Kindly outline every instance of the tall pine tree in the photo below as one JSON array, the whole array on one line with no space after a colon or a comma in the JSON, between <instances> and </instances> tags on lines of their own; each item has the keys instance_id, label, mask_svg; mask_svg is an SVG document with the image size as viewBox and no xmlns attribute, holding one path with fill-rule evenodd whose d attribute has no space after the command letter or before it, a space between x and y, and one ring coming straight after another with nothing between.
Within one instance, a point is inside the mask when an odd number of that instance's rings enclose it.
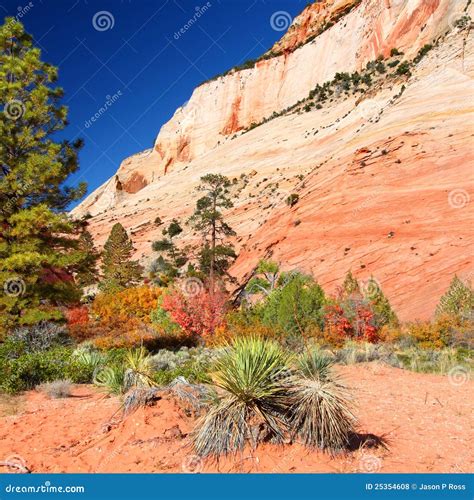
<instances>
[{"instance_id":1,"label":"tall pine tree","mask_svg":"<svg viewBox=\"0 0 474 500\"><path fill-rule=\"evenodd\" d=\"M102 270L103 278L100 284L100 290L107 292L111 292L121 290L129 286L133 286L139 283L141 279L142 269L138 262L131 259L134 250L133 245L125 229L120 223L116 223L112 228L110 235L104 246L102 265Z\"/></svg>"},{"instance_id":2,"label":"tall pine tree","mask_svg":"<svg viewBox=\"0 0 474 500\"><path fill-rule=\"evenodd\" d=\"M60 318L59 307L79 297L73 277L82 264L85 256L78 246L78 236L82 227L72 221L62 212L69 203L82 197L86 186L82 184L75 188L64 185L68 177L78 169L78 153L83 141L54 140L55 133L64 129L67 124L67 108L60 103L64 91L55 85L58 69L41 60L40 50L33 45L32 39L24 30L22 24L8 17L0 29L0 167L0 332L19 324L30 324L43 319Z\"/></svg>"},{"instance_id":3,"label":"tall pine tree","mask_svg":"<svg viewBox=\"0 0 474 500\"><path fill-rule=\"evenodd\" d=\"M224 275L236 255L232 246L225 242L227 238L236 234L225 221L222 211L233 207L230 192L231 181L221 174L208 174L200 178L201 182L197 190L206 194L197 201L195 212L188 221L196 229L201 232L204 238L204 244L200 252L200 266L202 271L209 275L211 294L214 290L215 277Z\"/></svg>"}]
</instances>

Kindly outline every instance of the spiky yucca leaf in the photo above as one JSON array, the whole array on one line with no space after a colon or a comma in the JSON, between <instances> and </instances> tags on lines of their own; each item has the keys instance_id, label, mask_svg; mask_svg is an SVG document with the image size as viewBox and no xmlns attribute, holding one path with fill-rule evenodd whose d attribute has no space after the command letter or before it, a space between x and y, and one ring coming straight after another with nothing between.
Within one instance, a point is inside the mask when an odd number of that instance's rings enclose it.
<instances>
[{"instance_id":1,"label":"spiky yucca leaf","mask_svg":"<svg viewBox=\"0 0 474 500\"><path fill-rule=\"evenodd\" d=\"M151 359L144 347L141 347L137 349L128 351L125 360L126 368L124 381L125 391L134 387L152 387L156 385L152 377L153 373L151 362Z\"/></svg>"},{"instance_id":2,"label":"spiky yucca leaf","mask_svg":"<svg viewBox=\"0 0 474 500\"><path fill-rule=\"evenodd\" d=\"M352 406L349 392L331 372L332 361L317 351L312 351L304 356L299 362L299 372L292 392L293 402L290 420L293 432L308 446L337 451L347 447L351 436L355 431L356 418L352 412Z\"/></svg>"},{"instance_id":3,"label":"spiky yucca leaf","mask_svg":"<svg viewBox=\"0 0 474 500\"><path fill-rule=\"evenodd\" d=\"M104 389L108 392L113 394L120 395L124 393L124 370L122 367L114 366L112 367L106 367L101 370L97 372L94 378L94 384Z\"/></svg>"},{"instance_id":4,"label":"spiky yucca leaf","mask_svg":"<svg viewBox=\"0 0 474 500\"><path fill-rule=\"evenodd\" d=\"M203 457L212 456L216 457L234 452L243 449L248 439L251 435L251 431L249 422L251 413L248 406L243 402L233 397L227 397L220 400L217 405L211 407L209 411L198 423L197 430L193 436L194 448L197 455Z\"/></svg>"},{"instance_id":5,"label":"spiky yucca leaf","mask_svg":"<svg viewBox=\"0 0 474 500\"><path fill-rule=\"evenodd\" d=\"M255 425L264 424L276 440L281 440L287 429L287 415L290 402L288 395L291 375L288 369L289 358L279 345L271 341L255 338L241 338L234 341L216 362L215 371L211 376L215 386L223 391L224 395L199 423L194 438L196 453L202 456L212 455L217 456L243 448L248 438L255 443L256 439L252 436L251 427Z\"/></svg>"},{"instance_id":6,"label":"spiky yucca leaf","mask_svg":"<svg viewBox=\"0 0 474 500\"><path fill-rule=\"evenodd\" d=\"M333 365L333 361L329 357L322 354L317 350L312 350L298 359L298 369L305 378L312 379L316 378L322 381L330 380L333 376L331 372L331 368Z\"/></svg>"}]
</instances>

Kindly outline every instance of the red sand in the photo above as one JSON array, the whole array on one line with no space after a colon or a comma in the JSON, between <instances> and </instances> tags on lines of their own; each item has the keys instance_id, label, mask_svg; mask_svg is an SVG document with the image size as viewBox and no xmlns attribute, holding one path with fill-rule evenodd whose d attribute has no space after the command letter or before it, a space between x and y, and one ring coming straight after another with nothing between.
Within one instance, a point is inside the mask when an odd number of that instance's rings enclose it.
<instances>
[{"instance_id":1,"label":"red sand","mask_svg":"<svg viewBox=\"0 0 474 500\"><path fill-rule=\"evenodd\" d=\"M374 363L337 368L354 390L358 403L357 414L360 420L360 432L383 437L388 441L388 449L364 447L335 457L319 452L309 451L298 444L282 446L268 444L216 463L203 462L192 455L187 435L193 429L194 419L184 413L176 403L168 399L162 399L154 406L141 409L120 422L119 399L105 396L90 386L76 386L73 397L61 400L50 400L43 394L32 391L12 402L3 401L3 415L0 419L0 461L22 461L33 472L305 472L473 472L472 380L457 386L450 383L448 377L413 373Z\"/></svg>"}]
</instances>

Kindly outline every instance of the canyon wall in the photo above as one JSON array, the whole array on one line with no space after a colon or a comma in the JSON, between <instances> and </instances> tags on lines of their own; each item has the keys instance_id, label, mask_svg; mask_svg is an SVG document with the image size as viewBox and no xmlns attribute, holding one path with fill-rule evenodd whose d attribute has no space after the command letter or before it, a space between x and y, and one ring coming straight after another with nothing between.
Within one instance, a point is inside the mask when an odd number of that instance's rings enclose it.
<instances>
[{"instance_id":1,"label":"canyon wall","mask_svg":"<svg viewBox=\"0 0 474 500\"><path fill-rule=\"evenodd\" d=\"M468 2L451 0L364 0L360 3L338 0L308 6L272 50L284 54L257 62L254 68L233 72L196 88L190 100L160 130L153 149L125 159L115 175L73 211L74 216L91 215L90 228L97 243L102 246L113 223L119 221L130 231L139 257L146 263L152 257L151 242L159 237L162 229L153 222L158 215L165 223L175 217L186 218L192 211L197 196L194 190L201 175L216 171L238 180L238 199L228 217L237 234L235 243L240 255L231 271L241 284L247 280L261 257L274 258L285 268L297 268L311 273L331 292L350 268L362 282L374 275L403 319L428 318L455 272L467 280L472 274L472 214L473 147L472 110L474 60L471 30L458 28L455 21L473 11ZM379 55L388 56L392 48L398 48L411 61L422 47L437 40L437 44L405 80L388 80L366 94L337 100L322 109L284 114L245 133L246 128L306 97L315 84L331 80L336 72L359 70ZM299 201L291 210L283 203L290 192L299 194ZM179 237L183 245L198 237L187 230ZM330 19L336 20L333 26L320 32Z\"/></svg>"}]
</instances>

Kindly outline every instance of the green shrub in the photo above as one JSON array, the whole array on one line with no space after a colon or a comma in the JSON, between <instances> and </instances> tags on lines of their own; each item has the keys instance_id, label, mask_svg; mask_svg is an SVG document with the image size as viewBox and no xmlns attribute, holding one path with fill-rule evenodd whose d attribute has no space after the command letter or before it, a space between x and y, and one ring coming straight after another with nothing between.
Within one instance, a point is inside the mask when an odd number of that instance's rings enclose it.
<instances>
[{"instance_id":1,"label":"green shrub","mask_svg":"<svg viewBox=\"0 0 474 500\"><path fill-rule=\"evenodd\" d=\"M124 383L125 375L125 367L123 366L111 365L113 366L107 366L97 372L94 378L94 384L99 387L111 394L117 395L121 395L125 393L125 387Z\"/></svg>"},{"instance_id":2,"label":"green shrub","mask_svg":"<svg viewBox=\"0 0 474 500\"><path fill-rule=\"evenodd\" d=\"M286 204L290 207L293 207L299 200L299 195L295 193L293 193L289 195L286 200Z\"/></svg>"},{"instance_id":3,"label":"green shrub","mask_svg":"<svg viewBox=\"0 0 474 500\"><path fill-rule=\"evenodd\" d=\"M262 307L262 319L263 323L269 326L278 328L288 335L293 336L298 334L302 335L309 327L317 326L322 329L323 325L323 307L325 303L325 296L322 289L311 277L298 273L294 273L288 277L288 282L282 287L273 291L268 297Z\"/></svg>"},{"instance_id":4,"label":"green shrub","mask_svg":"<svg viewBox=\"0 0 474 500\"><path fill-rule=\"evenodd\" d=\"M410 70L410 64L406 61L405 61L398 65L396 72L397 75L408 75L411 73Z\"/></svg>"},{"instance_id":5,"label":"green shrub","mask_svg":"<svg viewBox=\"0 0 474 500\"><path fill-rule=\"evenodd\" d=\"M193 437L194 448L198 456L205 457L233 453L244 448L247 443L254 447L261 441L283 442L286 437L299 438L307 445L335 451L348 446L350 437L354 430L355 420L350 408L350 397L347 391L331 373L332 362L315 351L308 353L295 364L295 360L275 342L254 338L242 338L236 340L217 361L212 377L217 396L207 413L199 422Z\"/></svg>"},{"instance_id":6,"label":"green shrub","mask_svg":"<svg viewBox=\"0 0 474 500\"><path fill-rule=\"evenodd\" d=\"M163 300L161 296L158 300L158 304L156 309L151 312L150 317L152 323L161 333L171 335L177 335L182 331L178 324L174 322L170 315L167 311L163 309L162 304Z\"/></svg>"},{"instance_id":7,"label":"green shrub","mask_svg":"<svg viewBox=\"0 0 474 500\"><path fill-rule=\"evenodd\" d=\"M144 387L151 387L155 385L152 377L153 373L151 366L151 358L150 356L144 347L140 347L140 348L128 351L125 358L125 367L126 369L124 378L125 392L131 388Z\"/></svg>"},{"instance_id":8,"label":"green shrub","mask_svg":"<svg viewBox=\"0 0 474 500\"><path fill-rule=\"evenodd\" d=\"M191 361L172 369L156 371L153 375L154 382L159 386L166 386L179 377L183 377L187 381L193 384L202 383L210 383L211 379L209 373L209 365Z\"/></svg>"},{"instance_id":9,"label":"green shrub","mask_svg":"<svg viewBox=\"0 0 474 500\"><path fill-rule=\"evenodd\" d=\"M46 351L30 352L12 356L11 353L0 352L0 390L9 393L16 393L22 391L31 389L40 384L46 382L51 382L55 380L68 378L75 383L86 383L91 381L92 375L90 368L84 365L72 356L72 349L65 347L56 347Z\"/></svg>"},{"instance_id":10,"label":"green shrub","mask_svg":"<svg viewBox=\"0 0 474 500\"><path fill-rule=\"evenodd\" d=\"M419 51L416 57L414 58L414 62L417 63L421 61L421 59L434 47L430 44L425 44Z\"/></svg>"}]
</instances>

